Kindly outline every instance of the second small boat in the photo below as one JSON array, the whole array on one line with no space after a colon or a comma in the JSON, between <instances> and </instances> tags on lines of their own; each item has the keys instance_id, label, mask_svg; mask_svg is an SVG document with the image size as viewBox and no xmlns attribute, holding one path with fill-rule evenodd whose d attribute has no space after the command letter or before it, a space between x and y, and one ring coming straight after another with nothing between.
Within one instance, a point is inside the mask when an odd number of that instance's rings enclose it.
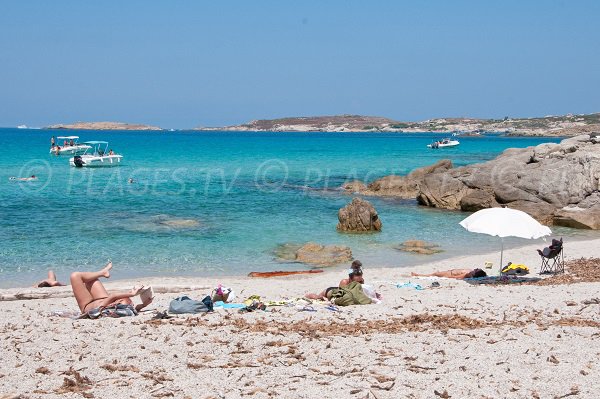
<instances>
[{"instance_id":1,"label":"second small boat","mask_svg":"<svg viewBox=\"0 0 600 399\"><path fill-rule=\"evenodd\" d=\"M86 150L84 154L80 155L76 155L69 160L70 165L74 167L106 167L119 166L122 160L123 156L115 153L110 149L108 149L108 142L104 141L88 141L88 142L83 143L91 147Z\"/></svg>"}]
</instances>

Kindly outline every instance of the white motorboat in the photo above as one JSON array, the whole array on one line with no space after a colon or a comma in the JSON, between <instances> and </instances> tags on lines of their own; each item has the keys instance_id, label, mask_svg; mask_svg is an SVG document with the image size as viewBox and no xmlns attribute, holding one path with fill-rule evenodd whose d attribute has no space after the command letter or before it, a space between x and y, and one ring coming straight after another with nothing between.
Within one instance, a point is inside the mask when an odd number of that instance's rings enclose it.
<instances>
[{"instance_id":1,"label":"white motorboat","mask_svg":"<svg viewBox=\"0 0 600 399\"><path fill-rule=\"evenodd\" d=\"M119 166L124 156L113 153L113 151L108 149L108 142L104 141L89 141L84 143L90 147L81 155L76 155L69 160L70 165L76 167L106 167Z\"/></svg>"},{"instance_id":2,"label":"white motorboat","mask_svg":"<svg viewBox=\"0 0 600 399\"><path fill-rule=\"evenodd\" d=\"M84 153L87 150L91 148L91 146L86 144L82 144L78 143L79 137L77 136L59 136L56 138L57 142L50 149L50 153L56 155L75 155Z\"/></svg>"},{"instance_id":3,"label":"white motorboat","mask_svg":"<svg viewBox=\"0 0 600 399\"><path fill-rule=\"evenodd\" d=\"M441 140L436 141L426 146L429 148L436 149L441 148L458 146L460 144L459 140L446 138Z\"/></svg>"}]
</instances>

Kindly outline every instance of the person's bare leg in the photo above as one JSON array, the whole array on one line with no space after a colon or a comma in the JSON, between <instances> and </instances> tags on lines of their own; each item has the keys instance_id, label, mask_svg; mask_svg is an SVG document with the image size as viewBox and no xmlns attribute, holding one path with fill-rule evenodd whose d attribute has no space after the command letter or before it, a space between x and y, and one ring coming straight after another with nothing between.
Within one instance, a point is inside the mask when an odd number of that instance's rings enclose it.
<instances>
[{"instance_id":1,"label":"person's bare leg","mask_svg":"<svg viewBox=\"0 0 600 399\"><path fill-rule=\"evenodd\" d=\"M305 298L309 299L318 300L323 300L327 299L326 296L326 291L322 291L320 294L308 293L305 296Z\"/></svg>"},{"instance_id":2,"label":"person's bare leg","mask_svg":"<svg viewBox=\"0 0 600 399\"><path fill-rule=\"evenodd\" d=\"M102 284L98 279L101 277L110 278L110 270L112 267L112 262L109 262L104 268L96 272L75 272L71 274L70 279L73 292L81 311L83 312L87 304L96 299L107 297L108 295Z\"/></svg>"},{"instance_id":3,"label":"person's bare leg","mask_svg":"<svg viewBox=\"0 0 600 399\"><path fill-rule=\"evenodd\" d=\"M57 279L56 274L52 271L54 270L49 270L48 273L48 279L44 281L46 281L52 287L61 286L65 286L65 284L59 282Z\"/></svg>"},{"instance_id":4,"label":"person's bare leg","mask_svg":"<svg viewBox=\"0 0 600 399\"><path fill-rule=\"evenodd\" d=\"M112 267L112 262L109 262L104 268L98 271L94 272L75 272L80 274L80 276L84 283L91 282L95 280L97 280L102 277L106 278L110 278L110 271Z\"/></svg>"}]
</instances>

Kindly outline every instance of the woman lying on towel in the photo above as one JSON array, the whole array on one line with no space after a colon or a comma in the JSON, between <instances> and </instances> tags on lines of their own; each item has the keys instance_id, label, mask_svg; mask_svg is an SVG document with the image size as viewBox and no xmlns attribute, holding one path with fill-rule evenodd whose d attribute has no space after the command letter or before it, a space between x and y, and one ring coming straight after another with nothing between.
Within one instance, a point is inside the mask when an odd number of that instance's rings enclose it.
<instances>
[{"instance_id":1,"label":"woman lying on towel","mask_svg":"<svg viewBox=\"0 0 600 399\"><path fill-rule=\"evenodd\" d=\"M103 316L111 316L115 317L136 315L142 309L150 304L153 298L148 298L140 304L134 306L133 302L131 298L137 296L144 290L143 286L139 288L133 288L130 292L122 293L108 293L99 279L102 277L106 278L110 278L110 271L112 267L112 262L109 262L104 268L96 272L75 272L71 274L70 279L73 292L79 306L81 312L93 318Z\"/></svg>"},{"instance_id":2,"label":"woman lying on towel","mask_svg":"<svg viewBox=\"0 0 600 399\"><path fill-rule=\"evenodd\" d=\"M411 276L424 277L437 277L459 279L478 278L487 276L486 272L481 269L454 269L442 271L435 272L430 274L425 274L411 273Z\"/></svg>"}]
</instances>

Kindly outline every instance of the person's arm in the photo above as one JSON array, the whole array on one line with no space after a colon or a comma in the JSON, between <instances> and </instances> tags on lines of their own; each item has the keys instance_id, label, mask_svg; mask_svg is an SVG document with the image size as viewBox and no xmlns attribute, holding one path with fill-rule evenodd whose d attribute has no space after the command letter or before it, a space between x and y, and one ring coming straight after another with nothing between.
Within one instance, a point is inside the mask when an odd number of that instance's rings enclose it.
<instances>
[{"instance_id":1,"label":"person's arm","mask_svg":"<svg viewBox=\"0 0 600 399\"><path fill-rule=\"evenodd\" d=\"M133 288L130 292L126 293L121 293L109 294L108 297L101 302L100 307L104 307L121 299L130 298L139 295L139 294L143 288L143 286L139 288Z\"/></svg>"}]
</instances>

